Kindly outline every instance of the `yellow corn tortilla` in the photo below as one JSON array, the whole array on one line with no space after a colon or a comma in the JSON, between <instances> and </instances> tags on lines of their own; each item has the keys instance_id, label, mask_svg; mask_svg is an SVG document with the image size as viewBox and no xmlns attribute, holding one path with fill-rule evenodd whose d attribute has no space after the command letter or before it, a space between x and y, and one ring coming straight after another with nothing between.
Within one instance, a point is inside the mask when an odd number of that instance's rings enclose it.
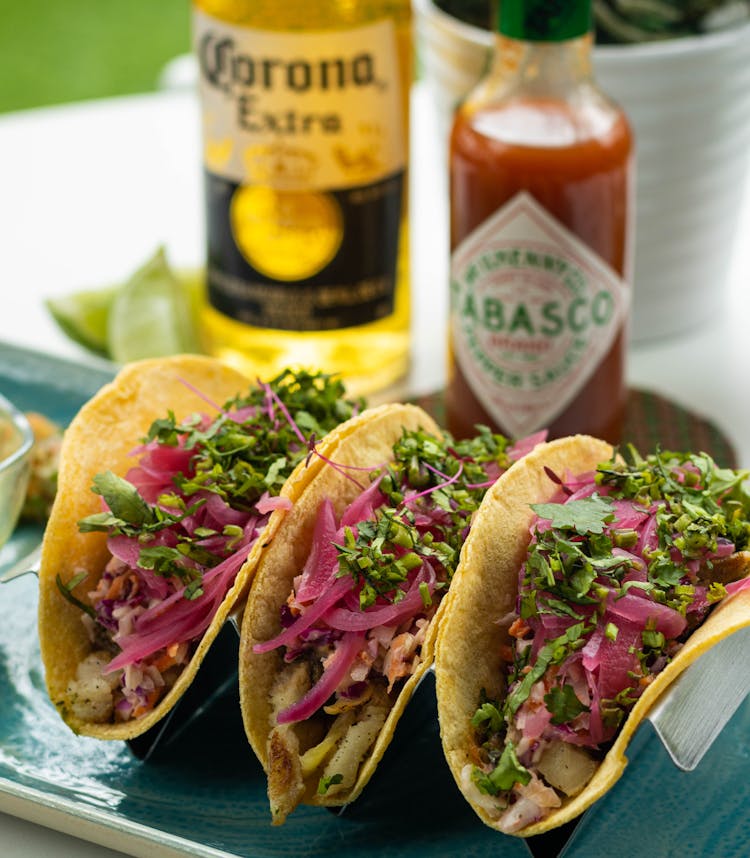
<instances>
[{"instance_id":1,"label":"yellow corn tortilla","mask_svg":"<svg viewBox=\"0 0 750 858\"><path fill-rule=\"evenodd\" d=\"M575 436L540 445L501 477L484 498L462 552L461 559L450 590L444 601L445 612L437 637L435 661L437 702L443 748L452 774L462 792L461 772L465 765L475 762L468 753L474 742L471 722L484 688L490 698L503 698L500 647L512 641L505 627L498 626L497 619L515 608L519 569L524 560L530 540L529 529L535 517L529 505L551 500L558 488L544 472L545 465L558 474L582 474L612 457L612 447L589 436ZM577 817L612 787L627 766L626 750L633 733L661 694L686 667L717 642L750 623L750 592L742 591L723 601L690 637L678 654L644 691L621 728L617 738L586 786L573 798L562 797L563 804L541 820L514 833L526 838L553 829ZM499 831L497 819L463 793L483 822Z\"/></svg>"},{"instance_id":2,"label":"yellow corn tortilla","mask_svg":"<svg viewBox=\"0 0 750 858\"><path fill-rule=\"evenodd\" d=\"M239 676L241 710L248 740L265 769L285 764L269 752L269 739L275 725L270 697L271 689L280 671L287 669L279 650L258 654L253 652L253 645L273 638L281 631L280 610L291 592L294 577L301 572L310 551L319 506L325 498L331 498L338 517L362 490L334 467L325 467L281 524L273 543L264 554L245 608L241 630ZM320 449L327 458L339 464L363 467L378 465L393 459L392 448L404 429L422 429L439 436L440 432L433 420L417 406L399 404L381 406L343 424L349 431L344 439L327 437ZM369 781L390 741L397 722L413 691L432 662L435 635L428 633L421 650L421 662L399 691L391 695L392 705L385 722L359 767L355 782L349 789L323 795L317 794L318 780L315 771L306 781L301 803L323 806L339 806L353 801ZM315 742L306 734L306 721L295 728L300 737L301 751ZM439 607L430 627L436 628Z\"/></svg>"},{"instance_id":3,"label":"yellow corn tortilla","mask_svg":"<svg viewBox=\"0 0 750 858\"><path fill-rule=\"evenodd\" d=\"M61 452L57 494L44 537L40 570L39 635L48 692L64 720L77 733L103 739L130 739L145 732L167 714L190 685L208 649L232 610L244 597L265 544L272 538L286 510L275 510L269 518L263 539L257 541L192 657L173 686L148 714L120 723L95 723L78 719L66 705L66 688L76 676L77 665L93 650L78 608L63 597L56 584L57 574L65 584L84 570L88 576L72 591L76 598L88 604L87 592L94 589L109 558L105 533L79 533L78 521L101 510L101 498L90 490L94 475L108 469L122 477L135 463L130 453L147 433L153 421L173 410L178 420L210 409L199 393L220 406L231 398L246 391L251 382L240 373L211 358L193 355L181 355L160 359L150 359L129 364L82 408L66 430ZM304 461L289 478L280 493L295 502L323 463L314 459L306 469Z\"/></svg>"}]
</instances>

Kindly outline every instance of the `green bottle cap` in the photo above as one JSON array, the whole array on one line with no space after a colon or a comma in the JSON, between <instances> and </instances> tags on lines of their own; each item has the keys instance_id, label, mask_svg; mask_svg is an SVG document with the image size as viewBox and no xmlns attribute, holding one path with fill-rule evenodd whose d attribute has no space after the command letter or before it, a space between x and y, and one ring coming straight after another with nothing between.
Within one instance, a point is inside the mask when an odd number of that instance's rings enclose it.
<instances>
[{"instance_id":1,"label":"green bottle cap","mask_svg":"<svg viewBox=\"0 0 750 858\"><path fill-rule=\"evenodd\" d=\"M588 33L592 26L592 0L499 0L498 31L502 34L518 40L531 41L563 41L573 39Z\"/></svg>"}]
</instances>

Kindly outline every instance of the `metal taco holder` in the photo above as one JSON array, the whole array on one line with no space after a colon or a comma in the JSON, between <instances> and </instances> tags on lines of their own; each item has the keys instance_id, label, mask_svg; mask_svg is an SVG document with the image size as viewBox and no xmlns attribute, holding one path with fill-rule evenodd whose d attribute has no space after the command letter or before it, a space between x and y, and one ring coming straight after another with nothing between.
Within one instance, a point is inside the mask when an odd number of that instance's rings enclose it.
<instances>
[{"instance_id":1,"label":"metal taco holder","mask_svg":"<svg viewBox=\"0 0 750 858\"><path fill-rule=\"evenodd\" d=\"M241 614L234 612L228 619L209 648L190 686L163 719L144 733L126 742L132 754L144 763L155 754L173 744L209 709L220 699L231 693L235 694L239 707L238 676L238 657Z\"/></svg>"},{"instance_id":2,"label":"metal taco holder","mask_svg":"<svg viewBox=\"0 0 750 858\"><path fill-rule=\"evenodd\" d=\"M684 670L661 696L646 716L675 766L686 773L694 770L750 691L750 672L744 668L750 659L750 626L742 628L715 644ZM127 741L130 750L139 760L146 761L159 750L177 741L186 729L219 699L237 689L239 636L242 607L232 613L210 648L192 684L164 719L141 736ZM420 708L418 723L423 730L427 719L434 718L434 679L432 669L415 693L415 699L407 709L395 737L408 730L409 712ZM23 575L38 573L41 546L37 545L0 574L0 583L6 584ZM572 823L556 834L552 832L525 841L532 855L552 855L550 837L567 840L576 824ZM340 815L360 816L359 806L367 804L367 792L353 805L332 809ZM376 773L375 779L387 774L387 759L382 772Z\"/></svg>"}]
</instances>

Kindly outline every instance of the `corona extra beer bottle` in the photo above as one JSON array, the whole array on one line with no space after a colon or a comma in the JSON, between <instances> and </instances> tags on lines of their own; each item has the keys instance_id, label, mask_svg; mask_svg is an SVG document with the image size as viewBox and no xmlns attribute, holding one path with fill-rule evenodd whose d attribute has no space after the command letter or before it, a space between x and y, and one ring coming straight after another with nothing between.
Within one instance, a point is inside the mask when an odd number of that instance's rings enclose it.
<instances>
[{"instance_id":1,"label":"corona extra beer bottle","mask_svg":"<svg viewBox=\"0 0 750 858\"><path fill-rule=\"evenodd\" d=\"M409 351L408 166L408 118L412 57L410 0L193 0L194 48L200 71L207 234L206 299L201 317L206 350L250 375L268 378L286 366L304 366L341 374L353 391L366 393L389 386L407 372Z\"/></svg>"}]
</instances>

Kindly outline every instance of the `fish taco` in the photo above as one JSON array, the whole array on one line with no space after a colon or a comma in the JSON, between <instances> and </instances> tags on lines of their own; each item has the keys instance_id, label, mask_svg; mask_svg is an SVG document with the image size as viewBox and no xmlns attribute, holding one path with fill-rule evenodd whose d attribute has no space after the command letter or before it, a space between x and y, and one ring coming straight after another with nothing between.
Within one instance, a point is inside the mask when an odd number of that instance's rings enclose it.
<instances>
[{"instance_id":1,"label":"fish taco","mask_svg":"<svg viewBox=\"0 0 750 858\"><path fill-rule=\"evenodd\" d=\"M390 741L397 722L412 693L432 661L433 643L444 597L457 564L461 545L485 491L508 466L542 438L537 435L515 445L485 429L474 439L458 442L442 434L428 414L411 405L391 405L353 419L358 427L326 454L327 464L280 526L276 539L264 555L243 616L240 646L240 697L246 735L267 772L272 822L280 825L299 803L336 807L352 802L367 784Z\"/></svg>"},{"instance_id":2,"label":"fish taco","mask_svg":"<svg viewBox=\"0 0 750 858\"><path fill-rule=\"evenodd\" d=\"M57 494L44 536L40 573L39 633L48 693L65 721L75 732L104 739L132 739L160 721L185 691L223 623L248 590L260 554L323 463L316 459L306 463L309 445L350 418L360 406L345 399L342 383L322 374L286 371L268 383L250 384L244 376L212 359L198 356L179 356L132 363L83 407L65 432L60 457Z\"/></svg>"},{"instance_id":3,"label":"fish taco","mask_svg":"<svg viewBox=\"0 0 750 858\"><path fill-rule=\"evenodd\" d=\"M750 623L750 498L744 486L748 472L719 468L708 455L660 451L643 458L632 448L615 457L610 446L590 437L576 436L541 445L500 479L486 495L467 540L436 643L435 669L439 720L446 759L459 788L483 822L502 832L522 836L539 834L574 819L615 784L626 764L625 752L632 735L658 697L683 669L714 643Z\"/></svg>"}]
</instances>

